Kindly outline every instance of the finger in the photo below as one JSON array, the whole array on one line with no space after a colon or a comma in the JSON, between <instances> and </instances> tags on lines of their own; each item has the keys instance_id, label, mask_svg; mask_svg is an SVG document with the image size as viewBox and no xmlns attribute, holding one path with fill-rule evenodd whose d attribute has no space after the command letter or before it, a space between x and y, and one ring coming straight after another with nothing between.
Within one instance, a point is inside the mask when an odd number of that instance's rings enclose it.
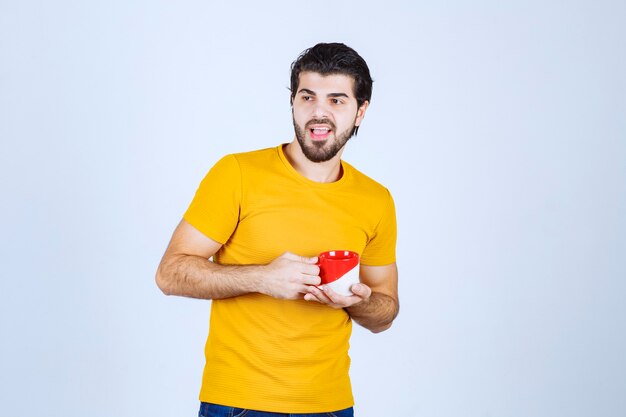
<instances>
[{"instance_id":1,"label":"finger","mask_svg":"<svg viewBox=\"0 0 626 417\"><path fill-rule=\"evenodd\" d=\"M314 275L309 275L303 274L302 277L302 282L310 286L315 286L320 284L322 279L318 276Z\"/></svg>"},{"instance_id":2,"label":"finger","mask_svg":"<svg viewBox=\"0 0 626 417\"><path fill-rule=\"evenodd\" d=\"M309 275L315 276L319 276L320 270L319 266L318 266L314 264L312 265L305 265L302 270L303 273Z\"/></svg>"},{"instance_id":3,"label":"finger","mask_svg":"<svg viewBox=\"0 0 626 417\"><path fill-rule=\"evenodd\" d=\"M333 305L334 304L339 305L345 307L352 305L363 300L361 297L357 295L348 296L344 296L337 293L328 286L324 285L322 289L324 293Z\"/></svg>"},{"instance_id":4,"label":"finger","mask_svg":"<svg viewBox=\"0 0 626 417\"><path fill-rule=\"evenodd\" d=\"M366 285L361 283L357 283L357 284L352 285L351 290L354 294L362 298L366 299L370 297L371 293L371 288Z\"/></svg>"},{"instance_id":5,"label":"finger","mask_svg":"<svg viewBox=\"0 0 626 417\"><path fill-rule=\"evenodd\" d=\"M296 261L307 264L316 264L318 260L317 256L313 257L307 257L298 255L291 252L286 252L280 256L290 260Z\"/></svg>"},{"instance_id":6,"label":"finger","mask_svg":"<svg viewBox=\"0 0 626 417\"><path fill-rule=\"evenodd\" d=\"M325 302L326 298L324 294L317 286L313 285L308 285L310 286L307 286L308 297L306 298L314 298L315 300L316 301L321 302Z\"/></svg>"},{"instance_id":7,"label":"finger","mask_svg":"<svg viewBox=\"0 0 626 417\"><path fill-rule=\"evenodd\" d=\"M310 293L315 297L318 302L329 305L333 305L333 302L326 295L326 294L317 287L311 286L309 289Z\"/></svg>"},{"instance_id":8,"label":"finger","mask_svg":"<svg viewBox=\"0 0 626 417\"><path fill-rule=\"evenodd\" d=\"M298 292L305 295L308 294L310 294L310 285L299 285L297 289Z\"/></svg>"},{"instance_id":9,"label":"finger","mask_svg":"<svg viewBox=\"0 0 626 417\"><path fill-rule=\"evenodd\" d=\"M303 256L295 255L296 257L295 261L296 260L302 263L310 265L315 266L318 260L318 258L317 256L313 257L307 257Z\"/></svg>"},{"instance_id":10,"label":"finger","mask_svg":"<svg viewBox=\"0 0 626 417\"><path fill-rule=\"evenodd\" d=\"M324 285L320 287L321 291L323 291L324 295L328 298L331 303L342 304L341 299L346 297L337 294L330 286L326 285Z\"/></svg>"},{"instance_id":11,"label":"finger","mask_svg":"<svg viewBox=\"0 0 626 417\"><path fill-rule=\"evenodd\" d=\"M314 301L321 304L322 302L321 300L312 294L311 293L308 293L304 294L304 300L307 301Z\"/></svg>"}]
</instances>

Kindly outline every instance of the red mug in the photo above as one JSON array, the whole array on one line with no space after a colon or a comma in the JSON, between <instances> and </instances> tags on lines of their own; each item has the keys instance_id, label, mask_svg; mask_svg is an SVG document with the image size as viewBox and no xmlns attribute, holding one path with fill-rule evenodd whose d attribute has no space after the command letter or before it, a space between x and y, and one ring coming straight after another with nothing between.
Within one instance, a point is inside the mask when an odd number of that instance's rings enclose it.
<instances>
[{"instance_id":1,"label":"red mug","mask_svg":"<svg viewBox=\"0 0 626 417\"><path fill-rule=\"evenodd\" d=\"M333 250L319 254L317 264L320 268L321 285L325 285L329 287L334 291L340 295L349 296L353 295L351 290L352 285L359 283L359 256L356 252L345 250Z\"/></svg>"}]
</instances>

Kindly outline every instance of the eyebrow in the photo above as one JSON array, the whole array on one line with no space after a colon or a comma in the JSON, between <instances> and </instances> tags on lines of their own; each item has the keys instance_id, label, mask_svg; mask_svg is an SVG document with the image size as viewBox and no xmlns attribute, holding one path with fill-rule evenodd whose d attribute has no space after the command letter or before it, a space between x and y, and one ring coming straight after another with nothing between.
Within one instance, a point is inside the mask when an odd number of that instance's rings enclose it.
<instances>
[{"instance_id":1,"label":"eyebrow","mask_svg":"<svg viewBox=\"0 0 626 417\"><path fill-rule=\"evenodd\" d=\"M336 97L342 97L349 98L349 96L345 93L330 93L326 96L335 98ZM316 93L314 91L304 88L303 88L298 91L299 95L301 93L303 93L311 95L316 96Z\"/></svg>"}]
</instances>

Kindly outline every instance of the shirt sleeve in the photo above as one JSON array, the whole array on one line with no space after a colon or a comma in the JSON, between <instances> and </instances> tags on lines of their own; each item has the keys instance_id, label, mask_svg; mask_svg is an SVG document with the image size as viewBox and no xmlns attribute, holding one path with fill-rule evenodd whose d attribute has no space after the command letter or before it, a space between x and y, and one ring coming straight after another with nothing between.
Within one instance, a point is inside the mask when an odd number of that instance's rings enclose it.
<instances>
[{"instance_id":1,"label":"shirt sleeve","mask_svg":"<svg viewBox=\"0 0 626 417\"><path fill-rule=\"evenodd\" d=\"M376 266L387 265L396 262L396 251L397 229L395 205L392 196L388 192L388 199L384 207L382 215L373 235L368 242L361 257L361 263L365 265Z\"/></svg>"},{"instance_id":2,"label":"shirt sleeve","mask_svg":"<svg viewBox=\"0 0 626 417\"><path fill-rule=\"evenodd\" d=\"M222 244L226 243L238 224L241 200L241 171L235 155L227 155L214 165L201 182L189 207L183 216L186 221L208 237Z\"/></svg>"}]
</instances>

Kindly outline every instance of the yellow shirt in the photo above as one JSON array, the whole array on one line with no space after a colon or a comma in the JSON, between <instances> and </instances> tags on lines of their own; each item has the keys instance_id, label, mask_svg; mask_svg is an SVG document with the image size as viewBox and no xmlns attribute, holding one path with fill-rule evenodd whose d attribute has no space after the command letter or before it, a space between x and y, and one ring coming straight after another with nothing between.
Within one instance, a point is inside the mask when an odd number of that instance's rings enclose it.
<instances>
[{"instance_id":1,"label":"yellow shirt","mask_svg":"<svg viewBox=\"0 0 626 417\"><path fill-rule=\"evenodd\" d=\"M342 160L343 176L335 183L318 183L301 176L290 164L280 147L226 156L211 169L200 185L184 217L192 225L207 236L223 244L213 261L222 264L266 264L287 251L304 256L315 256L324 251L338 249L355 251L361 255L361 265L385 265L395 262L396 222L393 200L387 189ZM353 400L348 372L350 363L348 355L351 321L345 310L332 308L316 302L277 299L256 293L212 302L210 329L205 349L206 363L199 400L235 407L285 413L320 413L352 407Z\"/></svg>"}]
</instances>

